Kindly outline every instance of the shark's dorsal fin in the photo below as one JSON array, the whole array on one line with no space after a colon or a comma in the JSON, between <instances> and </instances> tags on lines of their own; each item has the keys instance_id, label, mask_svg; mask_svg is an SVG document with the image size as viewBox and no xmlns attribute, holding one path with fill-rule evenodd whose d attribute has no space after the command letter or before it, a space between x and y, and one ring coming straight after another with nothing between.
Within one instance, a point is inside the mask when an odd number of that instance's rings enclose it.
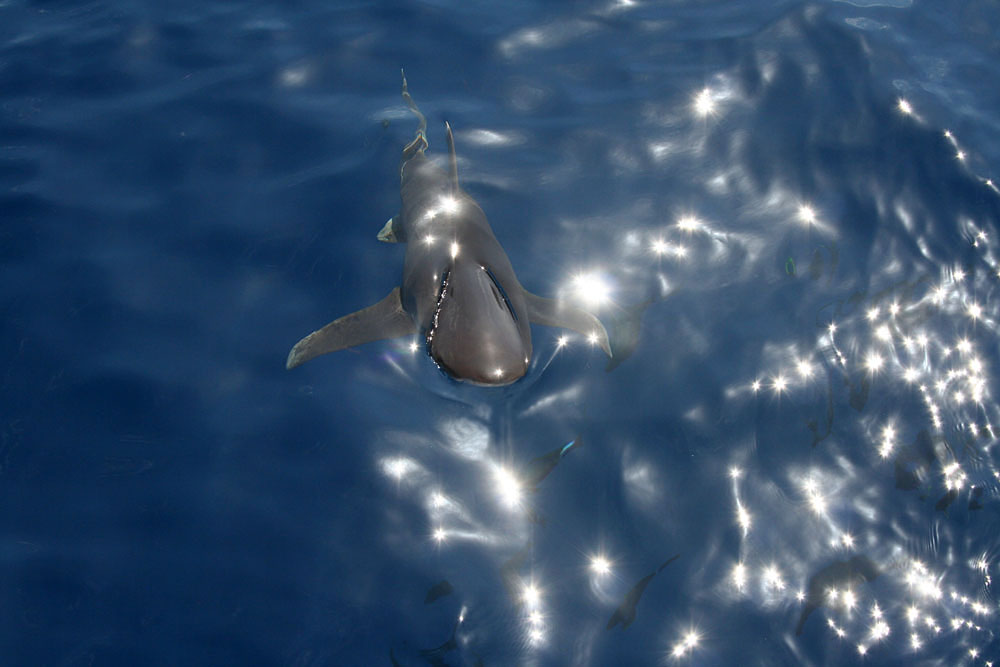
<instances>
[{"instance_id":1,"label":"shark's dorsal fin","mask_svg":"<svg viewBox=\"0 0 1000 667\"><path fill-rule=\"evenodd\" d=\"M452 130L449 123L445 122L446 127L447 141L449 153L450 170L449 171L451 184L455 192L459 191L458 181L457 158Z\"/></svg>"}]
</instances>

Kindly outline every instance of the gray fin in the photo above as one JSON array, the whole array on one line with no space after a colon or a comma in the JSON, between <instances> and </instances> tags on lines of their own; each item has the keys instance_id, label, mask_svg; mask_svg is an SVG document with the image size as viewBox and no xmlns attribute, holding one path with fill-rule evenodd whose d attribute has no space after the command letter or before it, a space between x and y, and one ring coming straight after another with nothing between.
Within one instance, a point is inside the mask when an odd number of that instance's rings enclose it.
<instances>
[{"instance_id":1,"label":"gray fin","mask_svg":"<svg viewBox=\"0 0 1000 667\"><path fill-rule=\"evenodd\" d=\"M394 230L396 220L395 216L386 222L377 235L377 239L380 241L390 243L397 243L399 240Z\"/></svg>"},{"instance_id":2,"label":"gray fin","mask_svg":"<svg viewBox=\"0 0 1000 667\"><path fill-rule=\"evenodd\" d=\"M613 357L608 362L606 370L611 371L627 359L633 354L639 343L641 331L641 323L644 312L651 304L661 301L665 297L654 297L635 305L619 309L610 319L608 328L610 341Z\"/></svg>"},{"instance_id":3,"label":"gray fin","mask_svg":"<svg viewBox=\"0 0 1000 667\"><path fill-rule=\"evenodd\" d=\"M408 91L407 81L405 76L405 72L401 69L402 79L402 96L410 110L419 119L419 125L415 137L403 150L403 157L404 161L409 159L418 153L423 153L428 147L428 143L426 137L426 129L427 125L425 116L420 111Z\"/></svg>"},{"instance_id":4,"label":"gray fin","mask_svg":"<svg viewBox=\"0 0 1000 667\"><path fill-rule=\"evenodd\" d=\"M455 192L459 190L458 179L457 158L452 130L449 123L445 122L446 127L447 143L449 152L450 172L450 181Z\"/></svg>"},{"instance_id":5,"label":"gray fin","mask_svg":"<svg viewBox=\"0 0 1000 667\"><path fill-rule=\"evenodd\" d=\"M400 288L396 287L382 300L368 307L337 319L300 340L291 350L286 361L286 369L292 369L311 359L324 354L378 340L395 338L415 333L417 328L408 314L403 309L400 298Z\"/></svg>"},{"instance_id":6,"label":"gray fin","mask_svg":"<svg viewBox=\"0 0 1000 667\"><path fill-rule=\"evenodd\" d=\"M525 290L523 293L527 307L529 320L534 323L547 326L567 328L582 334L586 337L596 336L596 341L609 358L613 356L605 328L597 318L590 313L558 300L540 297Z\"/></svg>"}]
</instances>

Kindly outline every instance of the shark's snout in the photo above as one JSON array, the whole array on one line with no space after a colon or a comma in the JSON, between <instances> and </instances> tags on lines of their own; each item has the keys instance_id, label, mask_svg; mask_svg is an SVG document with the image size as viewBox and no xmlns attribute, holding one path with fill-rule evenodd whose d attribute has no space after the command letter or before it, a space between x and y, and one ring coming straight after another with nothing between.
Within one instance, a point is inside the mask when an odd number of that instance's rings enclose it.
<instances>
[{"instance_id":1,"label":"shark's snout","mask_svg":"<svg viewBox=\"0 0 1000 667\"><path fill-rule=\"evenodd\" d=\"M429 353L438 365L453 378L479 384L496 386L509 384L520 378L526 373L531 357L531 342L527 327L519 326L518 316L505 291L488 270L476 264L455 265L449 272L447 281L443 286L428 338Z\"/></svg>"}]
</instances>

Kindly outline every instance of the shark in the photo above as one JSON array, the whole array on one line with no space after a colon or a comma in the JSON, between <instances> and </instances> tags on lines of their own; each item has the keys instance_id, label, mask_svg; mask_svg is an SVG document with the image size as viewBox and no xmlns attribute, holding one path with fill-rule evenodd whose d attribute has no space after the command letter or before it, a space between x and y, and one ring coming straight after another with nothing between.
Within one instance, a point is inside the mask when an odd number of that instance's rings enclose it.
<instances>
[{"instance_id":1,"label":"shark","mask_svg":"<svg viewBox=\"0 0 1000 667\"><path fill-rule=\"evenodd\" d=\"M484 386L505 386L525 376L532 358L531 323L574 330L600 346L610 359L612 354L606 329L594 315L560 300L541 297L523 289L503 248L497 240L482 208L459 184L456 153L451 124L445 123L449 161L447 171L424 154L428 148L426 119L412 99L403 73L402 98L419 123L415 136L403 149L400 170L401 210L385 224L377 236L380 241L406 244L401 283L379 302L335 320L299 340L287 355L286 368L292 369L315 357L374 341L416 335L422 335L427 353L444 373L456 380Z\"/></svg>"}]
</instances>

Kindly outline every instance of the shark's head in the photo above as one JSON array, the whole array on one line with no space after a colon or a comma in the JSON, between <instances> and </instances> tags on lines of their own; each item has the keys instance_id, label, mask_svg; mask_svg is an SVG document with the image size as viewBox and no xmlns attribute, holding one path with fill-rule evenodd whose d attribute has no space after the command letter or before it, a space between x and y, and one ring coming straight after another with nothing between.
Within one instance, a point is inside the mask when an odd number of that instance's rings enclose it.
<instances>
[{"instance_id":1,"label":"shark's head","mask_svg":"<svg viewBox=\"0 0 1000 667\"><path fill-rule=\"evenodd\" d=\"M483 385L502 386L516 381L526 373L531 357L530 329L512 296L488 268L471 261L455 262L443 275L436 308L427 333L427 351L439 366L453 378Z\"/></svg>"}]
</instances>

